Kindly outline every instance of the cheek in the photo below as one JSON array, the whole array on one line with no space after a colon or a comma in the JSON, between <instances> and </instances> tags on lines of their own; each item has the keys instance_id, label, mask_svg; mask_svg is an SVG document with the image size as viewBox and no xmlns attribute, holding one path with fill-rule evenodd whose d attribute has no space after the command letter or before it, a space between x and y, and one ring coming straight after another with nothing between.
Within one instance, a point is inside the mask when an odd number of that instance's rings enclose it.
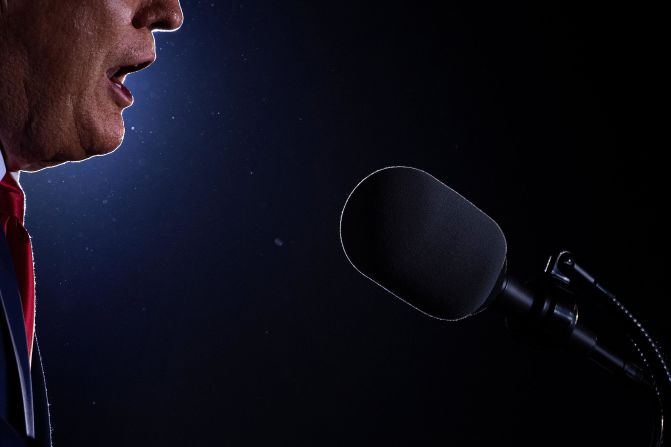
<instances>
[{"instance_id":1,"label":"cheek","mask_svg":"<svg viewBox=\"0 0 671 447\"><path fill-rule=\"evenodd\" d=\"M111 152L121 144L124 134L124 123L121 115L122 109L115 103L111 89L111 85L106 75L105 57L97 48L76 48L71 56L75 59L71 63L67 78L63 82L66 103L70 109L71 125L75 130L78 141L71 141L73 148L77 147L79 151L78 158L85 158L91 155L97 155ZM95 44L103 47L109 47L109 42L105 44L101 43ZM82 66L82 59L88 62Z\"/></svg>"},{"instance_id":2,"label":"cheek","mask_svg":"<svg viewBox=\"0 0 671 447\"><path fill-rule=\"evenodd\" d=\"M68 73L58 79L52 78L50 82L43 82L41 92L42 101L39 108L34 109L36 120L40 122L41 144L36 147L42 147L46 158L63 161L79 161L93 155L99 155L111 152L121 144L124 134L124 124L120 108L113 100L109 90L108 80L96 70L82 70Z\"/></svg>"},{"instance_id":3,"label":"cheek","mask_svg":"<svg viewBox=\"0 0 671 447\"><path fill-rule=\"evenodd\" d=\"M91 34L98 37L87 42L86 47L77 49L78 59L88 61L85 66L73 71L69 83L71 103L73 107L73 116L79 139L79 144L84 153L84 157L92 155L98 155L111 152L122 143L125 129L122 114L122 108L115 102L110 83L106 75L109 63L108 53L113 49L122 46L119 34L109 31L117 29L118 25L113 19L118 19L112 16L103 17L96 17L97 23L105 22L106 32L101 32L97 29ZM108 14L112 8L103 8ZM114 0L115 4L124 3Z\"/></svg>"}]
</instances>

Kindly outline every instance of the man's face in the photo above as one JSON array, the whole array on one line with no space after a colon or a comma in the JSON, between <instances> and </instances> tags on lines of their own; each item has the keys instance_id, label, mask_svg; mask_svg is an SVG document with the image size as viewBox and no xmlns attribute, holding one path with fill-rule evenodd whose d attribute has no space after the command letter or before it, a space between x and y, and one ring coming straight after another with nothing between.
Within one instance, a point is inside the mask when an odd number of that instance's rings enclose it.
<instances>
[{"instance_id":1,"label":"man's face","mask_svg":"<svg viewBox=\"0 0 671 447\"><path fill-rule=\"evenodd\" d=\"M69 161L77 161L111 152L122 143L124 132L122 110L132 104L132 97L122 84L127 73L146 67L155 60L154 30L174 30L180 27L183 19L179 0L0 0L0 143L8 170L37 170Z\"/></svg>"}]
</instances>

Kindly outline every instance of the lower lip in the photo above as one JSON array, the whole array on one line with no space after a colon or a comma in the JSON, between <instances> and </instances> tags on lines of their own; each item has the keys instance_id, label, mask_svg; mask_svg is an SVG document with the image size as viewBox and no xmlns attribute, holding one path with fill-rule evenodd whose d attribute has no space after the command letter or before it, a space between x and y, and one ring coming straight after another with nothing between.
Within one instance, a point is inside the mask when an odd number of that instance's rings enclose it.
<instances>
[{"instance_id":1,"label":"lower lip","mask_svg":"<svg viewBox=\"0 0 671 447\"><path fill-rule=\"evenodd\" d=\"M111 88L115 97L117 104L121 107L129 107L133 102L133 95L127 87L122 84L111 79L109 79L109 83L111 84Z\"/></svg>"}]
</instances>

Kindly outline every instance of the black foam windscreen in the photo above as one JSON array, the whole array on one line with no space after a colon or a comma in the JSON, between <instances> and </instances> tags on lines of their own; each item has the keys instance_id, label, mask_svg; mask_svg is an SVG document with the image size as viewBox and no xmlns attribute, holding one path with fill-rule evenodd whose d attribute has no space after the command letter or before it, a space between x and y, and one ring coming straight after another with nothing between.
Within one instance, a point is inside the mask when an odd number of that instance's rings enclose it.
<instances>
[{"instance_id":1,"label":"black foam windscreen","mask_svg":"<svg viewBox=\"0 0 671 447\"><path fill-rule=\"evenodd\" d=\"M457 320L468 316L479 310L493 294L497 293L505 270L507 245L505 237L497 223L466 199L431 175L421 170L408 167L389 167L372 173L358 184L347 199L341 215L340 236L345 254L354 267L367 277L399 298L432 317L448 320Z\"/></svg>"}]
</instances>

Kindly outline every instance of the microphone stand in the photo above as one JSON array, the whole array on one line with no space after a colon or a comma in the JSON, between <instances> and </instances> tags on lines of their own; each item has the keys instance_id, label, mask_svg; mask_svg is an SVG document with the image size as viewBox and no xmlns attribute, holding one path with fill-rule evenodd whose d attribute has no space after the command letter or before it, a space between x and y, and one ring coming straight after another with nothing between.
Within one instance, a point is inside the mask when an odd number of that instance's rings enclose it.
<instances>
[{"instance_id":1,"label":"microphone stand","mask_svg":"<svg viewBox=\"0 0 671 447\"><path fill-rule=\"evenodd\" d=\"M591 350L591 354L601 363L621 370L631 379L646 384L653 393L656 399L658 408L658 416L655 420L650 447L660 447L664 445L664 426L665 408L671 408L671 374L666 360L659 345L651 336L640 321L609 291L580 265L576 263L571 253L563 251L550 258L545 270L546 275L553 280L557 286L572 289L578 286L585 286L598 297L617 314L621 322L629 333L629 341L638 355L643 366L643 377L638 373L640 369L635 365L626 363L617 358L613 359ZM577 309L576 307L574 324L577 323Z\"/></svg>"}]
</instances>

